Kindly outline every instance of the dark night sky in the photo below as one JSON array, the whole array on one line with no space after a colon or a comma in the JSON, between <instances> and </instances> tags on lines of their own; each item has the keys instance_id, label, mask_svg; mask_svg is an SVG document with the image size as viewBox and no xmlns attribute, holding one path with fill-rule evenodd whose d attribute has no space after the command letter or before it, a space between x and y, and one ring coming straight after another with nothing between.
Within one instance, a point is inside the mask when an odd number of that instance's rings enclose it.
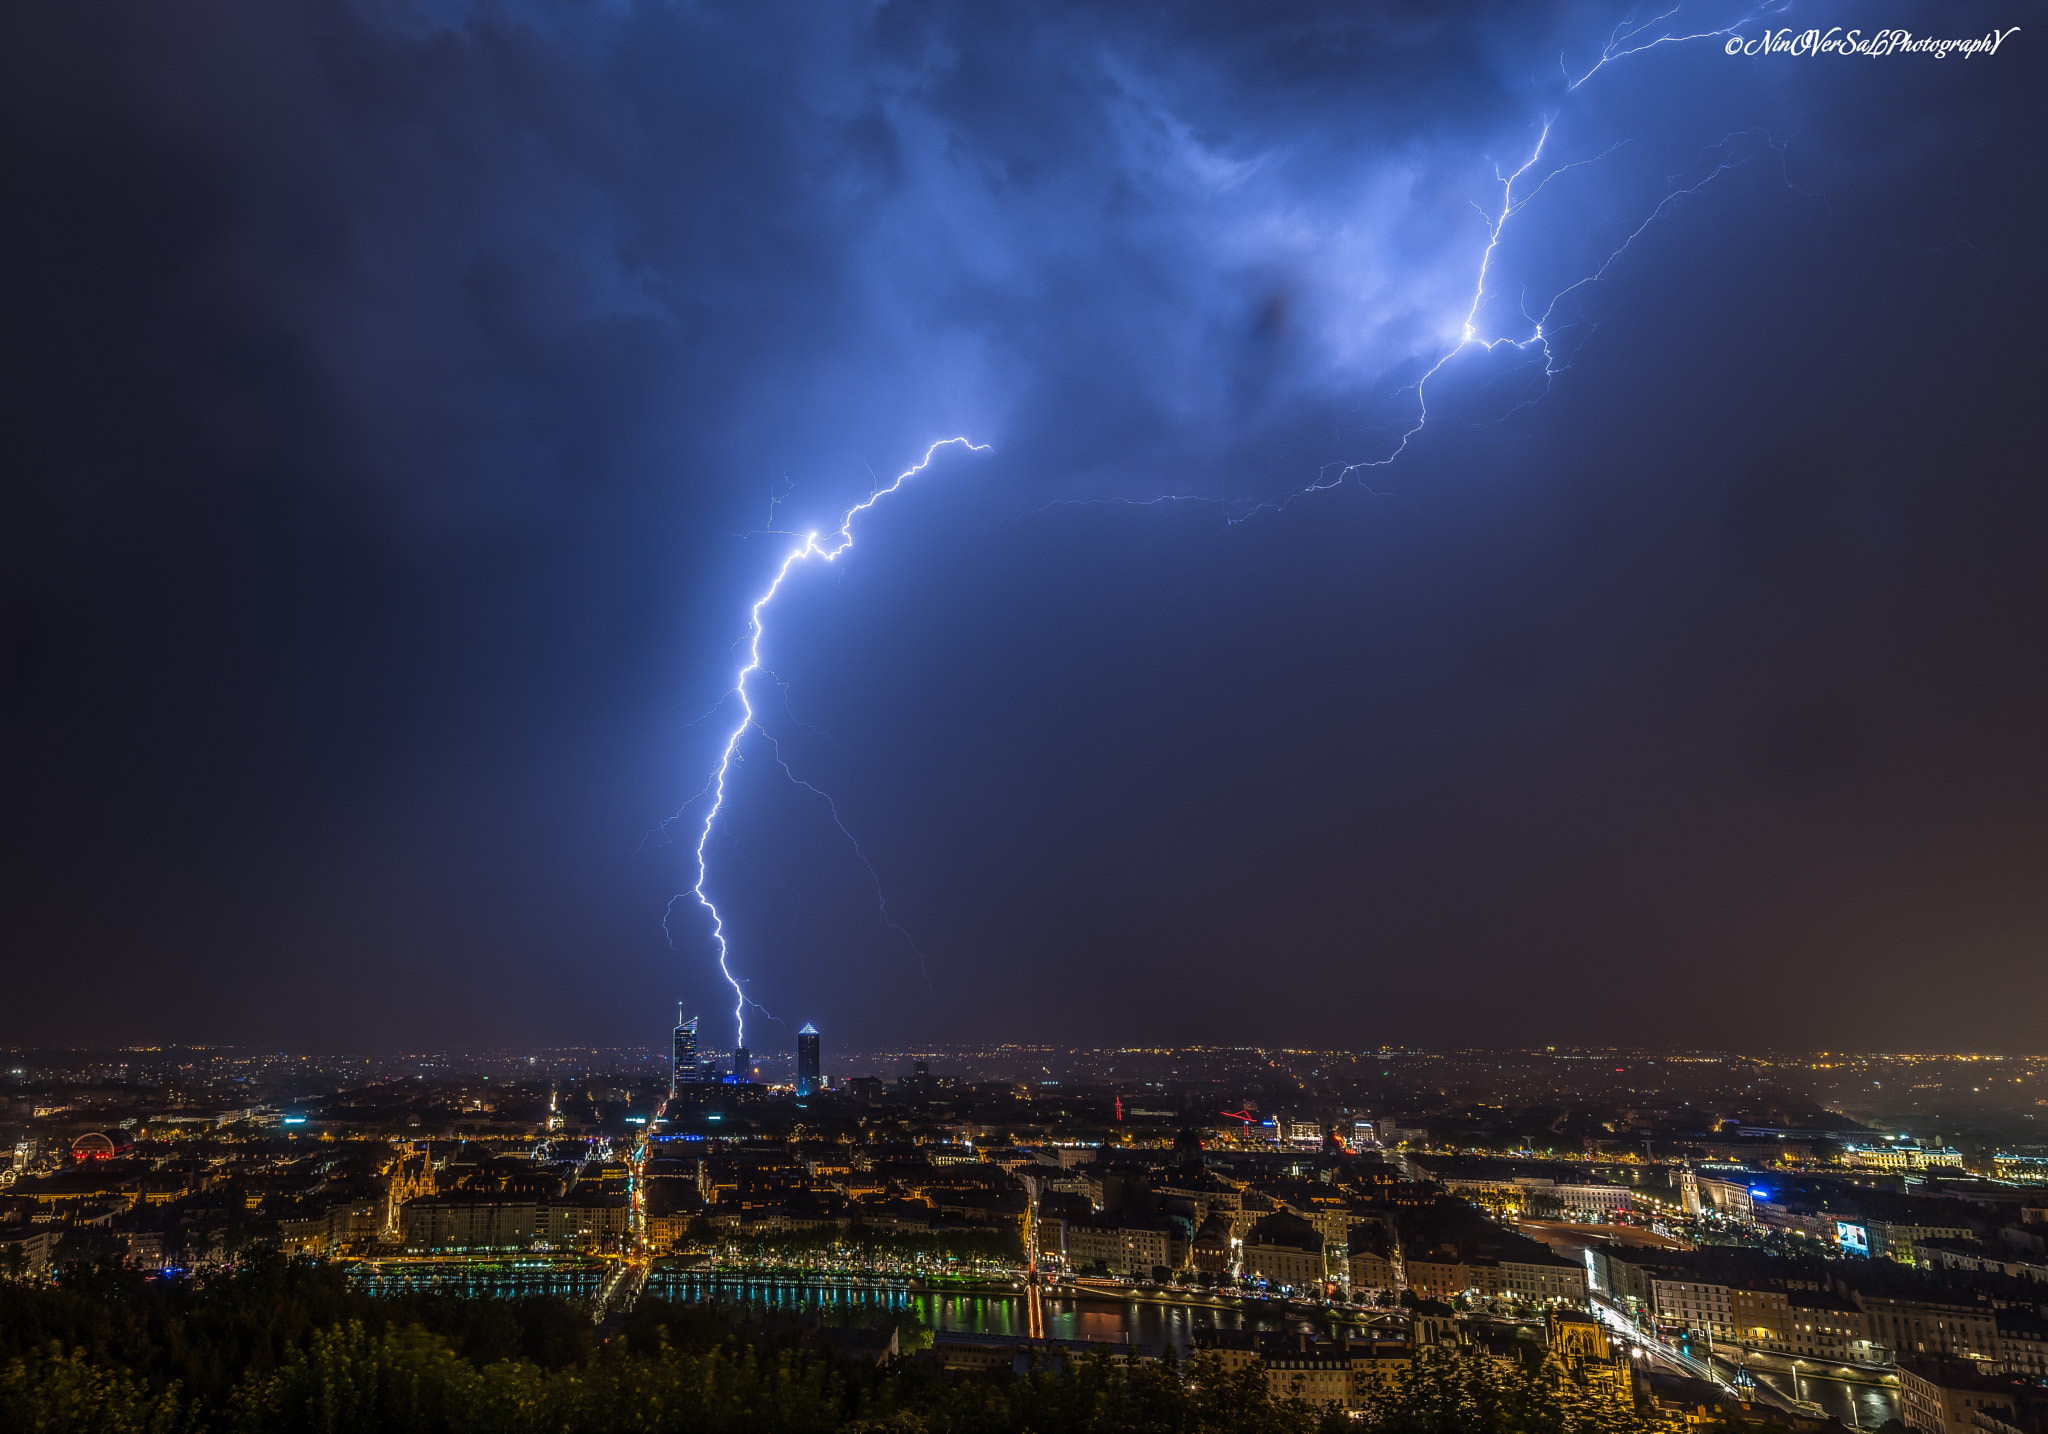
<instances>
[{"instance_id":1,"label":"dark night sky","mask_svg":"<svg viewBox=\"0 0 2048 1434\"><path fill-rule=\"evenodd\" d=\"M749 739L710 865L754 999L838 1045L952 1041L1609 1042L2037 1048L2048 980L2048 493L2041 480L2044 14L2041 5L1795 5L1777 24L2018 33L1995 58L1741 59L1704 40L1622 59L1570 92L1620 13L1597 5L751 6L108 3L12 6L0 26L0 265L5 294L0 1042L245 1041L309 1048L658 1041L673 1000L723 1009L702 920L665 902L690 882L690 800L714 759L747 604L788 542L757 530L825 522L950 433L994 446L939 462L865 521L845 562L795 579L773 611L762 719L796 772L834 794L927 964L887 928L831 815ZM1579 159L1510 222L1490 278L1489 333L1599 264L1670 191L1697 183L1568 306L1574 360L1541 401L1510 414L1516 376L1471 357L1432 386L1432 422L1391 466L1232 525L1225 517L1392 448L1419 374L1457 338L1499 187L1550 118L1544 170Z\"/></svg>"}]
</instances>

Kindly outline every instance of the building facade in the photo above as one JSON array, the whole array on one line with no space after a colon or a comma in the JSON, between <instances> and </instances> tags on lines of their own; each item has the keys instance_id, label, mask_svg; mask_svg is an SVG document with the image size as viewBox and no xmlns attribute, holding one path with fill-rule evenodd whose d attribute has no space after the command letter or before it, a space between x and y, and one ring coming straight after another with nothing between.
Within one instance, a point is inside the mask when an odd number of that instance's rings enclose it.
<instances>
[{"instance_id":1,"label":"building facade","mask_svg":"<svg viewBox=\"0 0 2048 1434\"><path fill-rule=\"evenodd\" d=\"M1521 1258L1504 1258L1498 1261L1500 1293L1532 1303L1566 1302L1575 1305L1583 1305L1587 1297L1587 1272L1585 1266L1555 1255L1545 1254Z\"/></svg>"},{"instance_id":2,"label":"building facade","mask_svg":"<svg viewBox=\"0 0 2048 1434\"><path fill-rule=\"evenodd\" d=\"M454 1192L416 1198L402 1206L401 1221L404 1244L409 1252L432 1253L463 1251L517 1251L530 1249L537 1236L539 1202L531 1197L522 1199L464 1192Z\"/></svg>"},{"instance_id":3,"label":"building facade","mask_svg":"<svg viewBox=\"0 0 2048 1434\"><path fill-rule=\"evenodd\" d=\"M1407 1288L1424 1300L1451 1302L1470 1288L1473 1283L1472 1272L1465 1262L1455 1257L1441 1255L1419 1256L1411 1253L1404 1256L1403 1267Z\"/></svg>"},{"instance_id":4,"label":"building facade","mask_svg":"<svg viewBox=\"0 0 2048 1434\"><path fill-rule=\"evenodd\" d=\"M1362 1291L1393 1289L1397 1283L1397 1270L1394 1260L1384 1246L1354 1238L1348 1251L1349 1283L1355 1298Z\"/></svg>"},{"instance_id":5,"label":"building facade","mask_svg":"<svg viewBox=\"0 0 2048 1434\"><path fill-rule=\"evenodd\" d=\"M1192 1243L1191 1260L1196 1271L1214 1276L1229 1276L1235 1273L1235 1248L1228 1214L1219 1211L1210 1215L1203 1222Z\"/></svg>"},{"instance_id":6,"label":"building facade","mask_svg":"<svg viewBox=\"0 0 2048 1434\"><path fill-rule=\"evenodd\" d=\"M1115 1273L1148 1278L1156 1268L1173 1268L1172 1223L1165 1219L1137 1219L1101 1216L1060 1222L1046 1221L1041 1224L1042 1248L1053 1248L1049 1226L1061 1223L1065 1255L1072 1268L1085 1271L1100 1265Z\"/></svg>"},{"instance_id":7,"label":"building facade","mask_svg":"<svg viewBox=\"0 0 2048 1434\"><path fill-rule=\"evenodd\" d=\"M626 1196L578 1192L555 1200L462 1191L417 1198L404 1205L402 1215L404 1248L413 1253L510 1253L532 1250L538 1243L555 1249L616 1249L622 1244L628 1231L629 1211Z\"/></svg>"},{"instance_id":8,"label":"building facade","mask_svg":"<svg viewBox=\"0 0 2048 1434\"><path fill-rule=\"evenodd\" d=\"M1898 1365L1901 1420L1916 1434L1977 1434L1972 1418L1976 1411L2010 1409L2020 1391L2012 1381L1984 1375L1967 1362L1902 1360Z\"/></svg>"},{"instance_id":9,"label":"building facade","mask_svg":"<svg viewBox=\"0 0 2048 1434\"><path fill-rule=\"evenodd\" d=\"M1899 1361L1968 1360L1989 1364L1999 1359L1999 1339L1995 1312L1988 1306L1856 1292L1851 1297L1863 1316L1868 1340L1892 1350Z\"/></svg>"},{"instance_id":10,"label":"building facade","mask_svg":"<svg viewBox=\"0 0 2048 1434\"><path fill-rule=\"evenodd\" d=\"M1717 1343L1733 1344L1736 1337L1735 1314L1731 1290L1724 1284L1701 1280L1685 1271L1671 1277L1651 1276L1653 1312L1658 1324L1668 1329L1704 1335Z\"/></svg>"},{"instance_id":11,"label":"building facade","mask_svg":"<svg viewBox=\"0 0 2048 1434\"><path fill-rule=\"evenodd\" d=\"M1267 1216L1252 1226L1242 1244L1242 1267L1245 1278L1266 1280L1271 1285L1304 1289L1321 1286L1325 1278L1324 1237L1308 1222L1299 1217L1283 1212Z\"/></svg>"}]
</instances>

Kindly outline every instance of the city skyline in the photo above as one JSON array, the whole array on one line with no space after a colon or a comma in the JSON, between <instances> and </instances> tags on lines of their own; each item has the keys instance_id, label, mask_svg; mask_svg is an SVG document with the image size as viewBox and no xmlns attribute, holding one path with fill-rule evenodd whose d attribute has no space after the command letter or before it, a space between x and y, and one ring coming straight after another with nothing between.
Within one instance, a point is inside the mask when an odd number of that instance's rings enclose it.
<instances>
[{"instance_id":1,"label":"city skyline","mask_svg":"<svg viewBox=\"0 0 2048 1434\"><path fill-rule=\"evenodd\" d=\"M130 1320L247 1304L281 1279L334 1307L262 1326L291 1348L233 1384L194 1364L160 1400L186 1402L196 1428L293 1387L314 1336L323 1379L365 1364L366 1351L315 1333L346 1318L547 1324L584 1353L574 1361L448 1344L446 1379L487 1360L543 1389L695 1357L681 1331L711 1325L735 1352L774 1343L905 1390L997 1385L1018 1396L1063 1386L1091 1356L1099 1373L1195 1390L1229 1376L1233 1404L1201 1434L1246 1428L1245 1408L1331 1410L1392 1424L1404 1409L1495 1371L1652 1434L1763 1423L1795 1433L2030 1434L2048 1403L2048 1145L2036 1127L2048 1059L1823 1052L1756 1057L1714 1052L999 1046L937 1054L851 1051L818 1087L799 1089L818 1047L705 1061L684 1007L668 1048L322 1059L279 1052L167 1049L23 1056L0 1070L0 1264L11 1335L49 1310L119 1307ZM60 1392L40 1354L7 1364L9 1413ZM130 1341L94 1358L105 1401L137 1359ZM1565 1434L1540 1403L1502 1427L1524 1434ZM597 1358L608 1330L667 1329L649 1351L627 1339Z\"/></svg>"}]
</instances>

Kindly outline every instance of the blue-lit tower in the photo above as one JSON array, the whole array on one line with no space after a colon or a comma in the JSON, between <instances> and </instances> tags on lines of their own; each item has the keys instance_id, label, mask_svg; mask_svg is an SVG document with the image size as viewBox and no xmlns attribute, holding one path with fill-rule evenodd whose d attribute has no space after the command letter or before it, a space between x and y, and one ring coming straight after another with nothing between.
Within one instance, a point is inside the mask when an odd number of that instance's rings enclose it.
<instances>
[{"instance_id":1,"label":"blue-lit tower","mask_svg":"<svg viewBox=\"0 0 2048 1434\"><path fill-rule=\"evenodd\" d=\"M806 1023L797 1034L797 1064L796 1093L800 1098L808 1096L822 1088L820 1049L820 1035L813 1024Z\"/></svg>"}]
</instances>

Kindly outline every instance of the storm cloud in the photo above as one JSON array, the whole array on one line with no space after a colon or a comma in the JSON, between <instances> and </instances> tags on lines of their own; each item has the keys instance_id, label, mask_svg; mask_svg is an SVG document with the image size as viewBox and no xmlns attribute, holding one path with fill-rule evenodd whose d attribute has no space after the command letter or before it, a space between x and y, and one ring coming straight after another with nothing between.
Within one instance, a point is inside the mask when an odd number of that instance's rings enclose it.
<instances>
[{"instance_id":1,"label":"storm cloud","mask_svg":"<svg viewBox=\"0 0 2048 1434\"><path fill-rule=\"evenodd\" d=\"M1992 57L1841 62L1729 57L1713 39L1627 56L1574 90L1622 16L1597 6L389 5L15 7L0 48L8 470L1 512L9 1040L259 1040L332 1046L655 1040L672 1001L722 1006L702 924L668 900L690 882L690 817L721 735L745 608L787 544L953 433L992 447L947 458L862 523L856 552L787 592L765 653L775 676L710 855L750 991L765 1009L853 1039L2022 1042L2047 978L2044 510L2029 419L2039 404L2039 63L2024 30ZM1464 333L1521 338L1559 292L1552 375L1525 350L1467 351L1430 382L1430 423L1387 465L1418 412L1415 385ZM1545 185L1502 229L1478 313L1473 291L1503 187L1542 138ZM835 796L917 947L881 920L869 879L817 796L786 782L776 759ZM2025 15L1968 7L1858 19L1969 34Z\"/></svg>"}]
</instances>

